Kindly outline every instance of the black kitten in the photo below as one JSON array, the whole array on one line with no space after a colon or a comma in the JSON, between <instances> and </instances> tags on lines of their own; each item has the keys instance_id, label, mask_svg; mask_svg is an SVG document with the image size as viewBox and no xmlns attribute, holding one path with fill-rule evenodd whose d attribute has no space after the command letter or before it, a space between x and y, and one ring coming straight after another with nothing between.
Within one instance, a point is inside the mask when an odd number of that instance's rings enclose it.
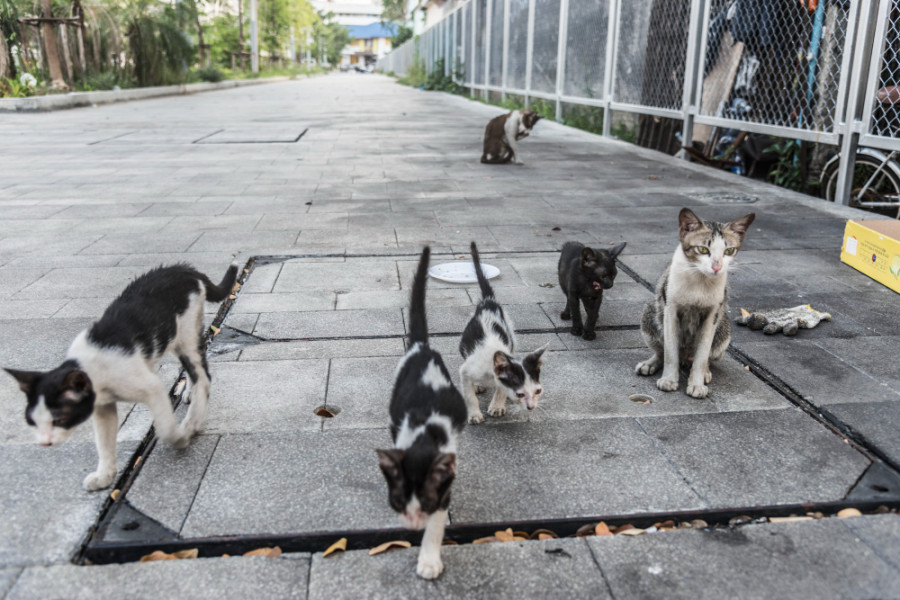
<instances>
[{"instance_id":1,"label":"black kitten","mask_svg":"<svg viewBox=\"0 0 900 600\"><path fill-rule=\"evenodd\" d=\"M99 460L98 469L84 478L83 487L90 491L106 488L113 482L116 472L117 401L145 403L152 414L157 436L177 447L184 447L201 426L205 417L210 381L205 355L201 346L204 302L221 302L230 294L236 278L237 266L232 265L218 286L188 264L155 268L131 282L119 297L112 302L99 320L75 337L62 364L47 373L6 369L19 383L27 398L26 421L35 431L39 443L45 446L58 445L65 441L76 426L93 416ZM177 356L192 382L192 402L182 424L176 423L168 393L157 373L158 364L167 351Z\"/></svg>"},{"instance_id":2,"label":"black kitten","mask_svg":"<svg viewBox=\"0 0 900 600\"><path fill-rule=\"evenodd\" d=\"M581 336L586 340L593 340L596 336L594 330L597 322L604 289L612 288L617 273L616 258L626 246L625 241L608 250L604 249L595 250L576 242L568 242L563 246L558 266L558 273L560 286L567 299L566 309L560 315L563 320L572 320L571 335ZM586 315L586 323L582 325L579 300L584 304Z\"/></svg>"},{"instance_id":3,"label":"black kitten","mask_svg":"<svg viewBox=\"0 0 900 600\"><path fill-rule=\"evenodd\" d=\"M377 450L381 469L388 483L389 499L392 508L399 513L405 526L411 529L425 529L418 560L417 574L426 579L438 578L443 569L440 553L450 500L450 488L456 473L456 438L466 424L467 411L464 400L453 384L440 355L428 346L427 325L425 311L425 292L430 253L430 248L426 246L423 250L412 287L409 315L409 349L399 364L390 405L391 431L395 448L388 450Z\"/></svg>"}]
</instances>

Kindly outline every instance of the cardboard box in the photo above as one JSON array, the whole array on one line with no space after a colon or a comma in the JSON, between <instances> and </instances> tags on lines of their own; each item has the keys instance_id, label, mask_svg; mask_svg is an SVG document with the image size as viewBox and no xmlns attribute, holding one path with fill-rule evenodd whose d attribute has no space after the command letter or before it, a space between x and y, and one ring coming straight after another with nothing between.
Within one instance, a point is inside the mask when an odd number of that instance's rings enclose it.
<instances>
[{"instance_id":1,"label":"cardboard box","mask_svg":"<svg viewBox=\"0 0 900 600\"><path fill-rule=\"evenodd\" d=\"M900 220L849 220L846 225L841 254L841 261L856 269L896 292L900 293Z\"/></svg>"}]
</instances>

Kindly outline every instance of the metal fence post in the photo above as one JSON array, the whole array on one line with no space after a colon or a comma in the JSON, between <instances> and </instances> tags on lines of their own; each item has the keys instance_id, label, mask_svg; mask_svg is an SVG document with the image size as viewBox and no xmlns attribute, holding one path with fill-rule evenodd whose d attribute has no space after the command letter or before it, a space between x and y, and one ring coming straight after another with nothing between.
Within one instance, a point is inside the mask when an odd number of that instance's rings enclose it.
<instances>
[{"instance_id":1,"label":"metal fence post","mask_svg":"<svg viewBox=\"0 0 900 600\"><path fill-rule=\"evenodd\" d=\"M532 78L533 55L534 35L535 7L535 0L529 0L528 10L527 33L526 60L525 99L525 108L530 108L530 97Z\"/></svg>"},{"instance_id":2,"label":"metal fence post","mask_svg":"<svg viewBox=\"0 0 900 600\"><path fill-rule=\"evenodd\" d=\"M608 20L607 27L605 58L604 78L602 91L602 95L604 106L602 133L603 137L610 137L611 131L612 112L610 106L612 99L612 93L613 75L615 67L615 37L618 30L618 5L617 0L609 0Z\"/></svg>"},{"instance_id":3,"label":"metal fence post","mask_svg":"<svg viewBox=\"0 0 900 600\"><path fill-rule=\"evenodd\" d=\"M506 91L508 87L508 72L509 50L510 22L510 18L511 0L504 0L503 44L502 53L501 95L501 102L506 102Z\"/></svg>"},{"instance_id":4,"label":"metal fence post","mask_svg":"<svg viewBox=\"0 0 900 600\"><path fill-rule=\"evenodd\" d=\"M569 0L560 0L560 8L558 34L557 63L555 93L556 93L555 120L560 123L562 117L562 104L561 99L565 78L565 72L567 41L568 9Z\"/></svg>"},{"instance_id":5,"label":"metal fence post","mask_svg":"<svg viewBox=\"0 0 900 600\"><path fill-rule=\"evenodd\" d=\"M484 83L483 97L486 101L489 97L489 92L487 88L490 84L490 69L491 47L493 11L493 2L496 0L486 0L485 15L486 17L485 22L484 49L485 52ZM477 0L480 2L485 0Z\"/></svg>"},{"instance_id":6,"label":"metal fence post","mask_svg":"<svg viewBox=\"0 0 900 600\"><path fill-rule=\"evenodd\" d=\"M471 83L473 86L476 84L475 77L476 47L476 37L477 11L476 2L481 0L470 0L470 7L472 15L471 34L471 58L472 66ZM470 96L474 96L475 89L470 87Z\"/></svg>"},{"instance_id":7,"label":"metal fence post","mask_svg":"<svg viewBox=\"0 0 900 600\"><path fill-rule=\"evenodd\" d=\"M682 141L682 146L691 146L692 142L694 119L698 111L698 107L702 91L701 62L703 39L700 24L707 9L703 0L692 0L688 34L685 73L683 85L682 110L683 114ZM683 149L678 152L684 160L689 160L689 156Z\"/></svg>"},{"instance_id":8,"label":"metal fence post","mask_svg":"<svg viewBox=\"0 0 900 600\"><path fill-rule=\"evenodd\" d=\"M873 0L859 0L851 5L858 9L856 17L858 23L855 42L852 47L854 56L852 73L847 96L847 102L843 116L839 172L835 198L835 202L848 205L851 199L852 175L855 168L855 159L860 133L860 119L862 106L865 102L868 81L867 72L871 56L874 33L872 23L878 13L873 8ZM852 12L848 19L853 17Z\"/></svg>"}]
</instances>

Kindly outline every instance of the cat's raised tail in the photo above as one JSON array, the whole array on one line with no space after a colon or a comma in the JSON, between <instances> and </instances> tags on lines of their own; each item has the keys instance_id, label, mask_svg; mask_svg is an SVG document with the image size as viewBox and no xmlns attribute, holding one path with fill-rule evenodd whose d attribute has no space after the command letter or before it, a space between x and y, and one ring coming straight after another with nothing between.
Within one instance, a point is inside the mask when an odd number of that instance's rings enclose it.
<instances>
[{"instance_id":1,"label":"cat's raised tail","mask_svg":"<svg viewBox=\"0 0 900 600\"><path fill-rule=\"evenodd\" d=\"M232 264L221 281L218 285L214 284L207 276L201 274L201 279L206 289L206 300L209 302L220 302L227 298L232 292L237 277L238 267L236 264Z\"/></svg>"},{"instance_id":2,"label":"cat's raised tail","mask_svg":"<svg viewBox=\"0 0 900 600\"><path fill-rule=\"evenodd\" d=\"M480 257L474 240L470 245L470 249L472 256L476 275L480 288L482 296L482 299L489 298L494 298L494 293L488 281L483 272L480 261Z\"/></svg>"},{"instance_id":3,"label":"cat's raised tail","mask_svg":"<svg viewBox=\"0 0 900 600\"><path fill-rule=\"evenodd\" d=\"M410 321L409 328L409 342L410 346L416 343L428 344L428 335L425 304L425 296L430 258L430 246L425 246L422 251L411 291L409 317Z\"/></svg>"}]
</instances>

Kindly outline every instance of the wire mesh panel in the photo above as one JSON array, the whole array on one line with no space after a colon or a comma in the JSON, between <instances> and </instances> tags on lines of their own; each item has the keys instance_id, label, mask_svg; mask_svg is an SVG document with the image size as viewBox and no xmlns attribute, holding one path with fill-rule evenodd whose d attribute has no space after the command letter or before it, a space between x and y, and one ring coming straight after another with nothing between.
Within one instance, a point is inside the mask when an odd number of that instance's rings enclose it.
<instances>
[{"instance_id":1,"label":"wire mesh panel","mask_svg":"<svg viewBox=\"0 0 900 600\"><path fill-rule=\"evenodd\" d=\"M832 131L835 123L835 109L840 81L840 66L846 37L849 3L821 0L786 2L779 0L762 0L752 3L741 0L733 7L722 0L711 3L702 73L703 83L700 114L807 130Z\"/></svg>"},{"instance_id":2,"label":"wire mesh panel","mask_svg":"<svg viewBox=\"0 0 900 600\"><path fill-rule=\"evenodd\" d=\"M620 11L618 25L619 29L614 76L614 97L616 101L656 108L681 110L690 10L690 3L682 0L652 0L628 5L628 10ZM749 0L739 0L749 4Z\"/></svg>"},{"instance_id":3,"label":"wire mesh panel","mask_svg":"<svg viewBox=\"0 0 900 600\"><path fill-rule=\"evenodd\" d=\"M472 1L463 6L460 12L461 16L460 28L462 35L461 43L462 49L464 76L464 80L467 84L471 84L474 79L472 34L473 36L472 21Z\"/></svg>"},{"instance_id":4,"label":"wire mesh panel","mask_svg":"<svg viewBox=\"0 0 900 600\"><path fill-rule=\"evenodd\" d=\"M496 86L502 85L503 43L504 5L504 0L492 0L491 23L491 36L489 78L489 84Z\"/></svg>"},{"instance_id":5,"label":"wire mesh panel","mask_svg":"<svg viewBox=\"0 0 900 600\"><path fill-rule=\"evenodd\" d=\"M877 82L875 89L870 92L874 94L874 99L869 130L869 134L896 139L900 137L900 1L894 0L891 5L885 28L884 41L881 47L881 58L879 70L875 78Z\"/></svg>"},{"instance_id":6,"label":"wire mesh panel","mask_svg":"<svg viewBox=\"0 0 900 600\"><path fill-rule=\"evenodd\" d=\"M532 66L531 89L543 92L556 93L556 83L560 0L535 0L534 42Z\"/></svg>"},{"instance_id":7,"label":"wire mesh panel","mask_svg":"<svg viewBox=\"0 0 900 600\"><path fill-rule=\"evenodd\" d=\"M571 96L587 98L596 98L601 96L604 76L609 4L609 0L569 0L565 78L563 85L563 94Z\"/></svg>"},{"instance_id":8,"label":"wire mesh panel","mask_svg":"<svg viewBox=\"0 0 900 600\"><path fill-rule=\"evenodd\" d=\"M510 0L509 37L507 75L507 88L524 89L526 81L527 33L528 25L528 0Z\"/></svg>"},{"instance_id":9,"label":"wire mesh panel","mask_svg":"<svg viewBox=\"0 0 900 600\"><path fill-rule=\"evenodd\" d=\"M475 33L475 53L473 57L474 65L473 63L474 83L477 85L483 85L485 80L485 43L486 21L487 9L486 11L487 0L471 0L476 12Z\"/></svg>"}]
</instances>

